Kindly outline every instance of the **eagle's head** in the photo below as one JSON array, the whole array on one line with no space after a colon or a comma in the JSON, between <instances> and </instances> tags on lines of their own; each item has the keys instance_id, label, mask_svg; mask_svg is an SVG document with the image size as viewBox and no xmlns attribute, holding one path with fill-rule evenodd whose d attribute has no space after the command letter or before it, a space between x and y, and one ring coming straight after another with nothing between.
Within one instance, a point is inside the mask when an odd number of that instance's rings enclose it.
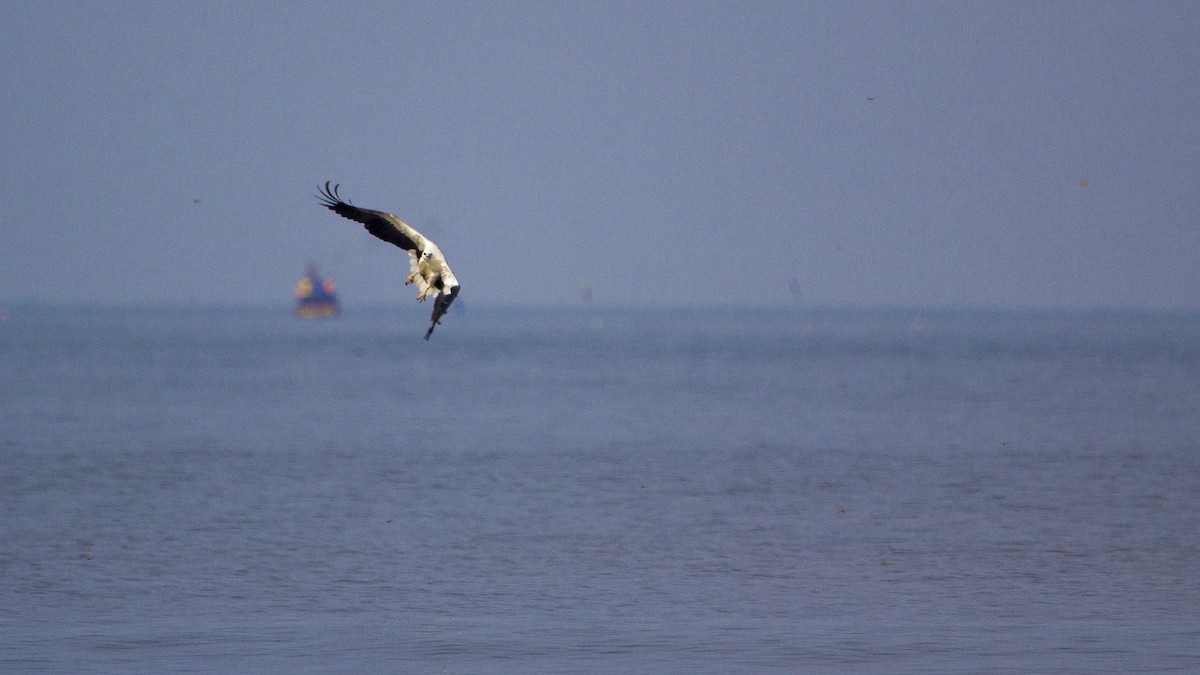
<instances>
[{"instance_id":1,"label":"eagle's head","mask_svg":"<svg viewBox=\"0 0 1200 675\"><path fill-rule=\"evenodd\" d=\"M431 260L433 256L433 252L429 250L421 251L421 256L425 261Z\"/></svg>"}]
</instances>

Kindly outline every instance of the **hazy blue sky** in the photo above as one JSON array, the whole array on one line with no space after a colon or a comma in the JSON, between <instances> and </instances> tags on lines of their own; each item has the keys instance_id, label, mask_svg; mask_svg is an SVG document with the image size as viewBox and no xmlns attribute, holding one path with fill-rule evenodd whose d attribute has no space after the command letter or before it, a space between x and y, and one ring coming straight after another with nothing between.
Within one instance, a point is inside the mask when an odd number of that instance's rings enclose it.
<instances>
[{"instance_id":1,"label":"hazy blue sky","mask_svg":"<svg viewBox=\"0 0 1200 675\"><path fill-rule=\"evenodd\" d=\"M1200 308L1200 2L426 2L61 2L0 0L0 233L0 300L287 303L295 280L311 258L336 275L347 303L412 302L399 252L316 205L317 184L332 178L356 205L393 211L438 242L457 272L466 304L577 304L583 280L605 304L786 305L794 278L809 305L964 305Z\"/></svg>"}]
</instances>

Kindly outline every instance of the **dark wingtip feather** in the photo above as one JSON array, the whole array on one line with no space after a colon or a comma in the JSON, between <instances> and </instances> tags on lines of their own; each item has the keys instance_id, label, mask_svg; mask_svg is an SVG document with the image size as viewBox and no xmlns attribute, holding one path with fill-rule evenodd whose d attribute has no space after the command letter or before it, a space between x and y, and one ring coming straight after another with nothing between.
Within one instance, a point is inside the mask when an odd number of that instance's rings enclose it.
<instances>
[{"instance_id":1,"label":"dark wingtip feather","mask_svg":"<svg viewBox=\"0 0 1200 675\"><path fill-rule=\"evenodd\" d=\"M319 188L319 193L316 197L326 208L335 209L339 204L351 205L349 202L340 197L339 190L341 184L334 184L331 188L331 181L327 180L323 188Z\"/></svg>"}]
</instances>

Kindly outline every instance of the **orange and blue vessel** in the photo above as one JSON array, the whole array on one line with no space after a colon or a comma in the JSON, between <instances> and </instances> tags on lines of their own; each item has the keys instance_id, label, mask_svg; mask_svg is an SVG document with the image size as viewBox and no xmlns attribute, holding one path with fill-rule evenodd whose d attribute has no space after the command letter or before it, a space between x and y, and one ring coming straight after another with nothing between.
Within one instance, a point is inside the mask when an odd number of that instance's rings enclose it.
<instances>
[{"instance_id":1,"label":"orange and blue vessel","mask_svg":"<svg viewBox=\"0 0 1200 675\"><path fill-rule=\"evenodd\" d=\"M333 279L321 275L318 268L315 264L310 263L304 276L297 282L294 294L296 299L294 314L299 317L305 319L329 318L336 317L340 312L340 306L336 293L336 285Z\"/></svg>"}]
</instances>

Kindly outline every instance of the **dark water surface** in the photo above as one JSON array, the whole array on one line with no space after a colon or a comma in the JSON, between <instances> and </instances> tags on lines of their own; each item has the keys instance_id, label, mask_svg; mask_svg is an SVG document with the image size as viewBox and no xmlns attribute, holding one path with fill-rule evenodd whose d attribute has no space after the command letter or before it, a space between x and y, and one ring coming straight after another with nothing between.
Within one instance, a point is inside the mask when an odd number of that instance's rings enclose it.
<instances>
[{"instance_id":1,"label":"dark water surface","mask_svg":"<svg viewBox=\"0 0 1200 675\"><path fill-rule=\"evenodd\" d=\"M327 322L300 322L280 312L17 310L0 323L0 671L764 672L1196 672L1200 663L1200 318L1188 315L865 312L784 313L608 312L595 319L571 312L473 310L448 318L429 344L421 341L423 315L363 312Z\"/></svg>"}]
</instances>

